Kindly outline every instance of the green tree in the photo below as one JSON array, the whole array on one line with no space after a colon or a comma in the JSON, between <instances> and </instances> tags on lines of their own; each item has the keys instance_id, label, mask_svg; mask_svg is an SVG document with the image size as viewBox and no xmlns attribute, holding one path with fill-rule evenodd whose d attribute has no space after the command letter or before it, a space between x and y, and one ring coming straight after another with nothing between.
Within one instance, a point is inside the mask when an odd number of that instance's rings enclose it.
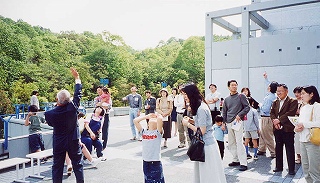
<instances>
[{"instance_id":1,"label":"green tree","mask_svg":"<svg viewBox=\"0 0 320 183\"><path fill-rule=\"evenodd\" d=\"M0 114L12 114L14 111L14 109L10 99L8 96L8 93L3 90L0 90Z\"/></svg>"},{"instance_id":2,"label":"green tree","mask_svg":"<svg viewBox=\"0 0 320 183\"><path fill-rule=\"evenodd\" d=\"M204 80L204 41L200 38L202 37L189 37L184 43L181 50L179 52L179 56L178 54L177 58L172 66L175 70L185 70L188 75L188 80L192 82L197 83ZM184 78L178 78L181 79L186 79Z\"/></svg>"}]
</instances>

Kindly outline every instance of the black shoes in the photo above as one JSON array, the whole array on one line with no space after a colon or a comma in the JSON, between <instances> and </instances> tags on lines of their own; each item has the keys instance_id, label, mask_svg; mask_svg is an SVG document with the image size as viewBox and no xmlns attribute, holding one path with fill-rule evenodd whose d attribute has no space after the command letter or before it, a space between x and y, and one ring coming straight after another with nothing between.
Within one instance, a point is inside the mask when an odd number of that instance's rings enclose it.
<instances>
[{"instance_id":1,"label":"black shoes","mask_svg":"<svg viewBox=\"0 0 320 183\"><path fill-rule=\"evenodd\" d=\"M276 168L272 171L275 172L282 172L283 170L284 169ZM297 173L294 171L289 171L288 175L289 174L290 175L294 175Z\"/></svg>"},{"instance_id":2,"label":"black shoes","mask_svg":"<svg viewBox=\"0 0 320 183\"><path fill-rule=\"evenodd\" d=\"M289 175L295 175L297 173L294 171L289 171Z\"/></svg>"},{"instance_id":3,"label":"black shoes","mask_svg":"<svg viewBox=\"0 0 320 183\"><path fill-rule=\"evenodd\" d=\"M239 166L240 164L240 162L234 162L227 164L232 167L233 166Z\"/></svg>"},{"instance_id":4,"label":"black shoes","mask_svg":"<svg viewBox=\"0 0 320 183\"><path fill-rule=\"evenodd\" d=\"M283 170L284 169L276 168L272 171L275 172L282 172Z\"/></svg>"},{"instance_id":5,"label":"black shoes","mask_svg":"<svg viewBox=\"0 0 320 183\"><path fill-rule=\"evenodd\" d=\"M267 152L258 151L257 154L258 155L263 155Z\"/></svg>"},{"instance_id":6,"label":"black shoes","mask_svg":"<svg viewBox=\"0 0 320 183\"><path fill-rule=\"evenodd\" d=\"M239 171L244 171L248 169L247 166L243 165L240 165Z\"/></svg>"},{"instance_id":7,"label":"black shoes","mask_svg":"<svg viewBox=\"0 0 320 183\"><path fill-rule=\"evenodd\" d=\"M240 169L239 167L239 171L244 171L248 169L248 167L244 165L242 165L241 166L240 163L241 162L234 162L227 164L232 167L234 166L238 166L240 165Z\"/></svg>"},{"instance_id":8,"label":"black shoes","mask_svg":"<svg viewBox=\"0 0 320 183\"><path fill-rule=\"evenodd\" d=\"M276 155L271 155L270 158L272 159L276 158Z\"/></svg>"}]
</instances>

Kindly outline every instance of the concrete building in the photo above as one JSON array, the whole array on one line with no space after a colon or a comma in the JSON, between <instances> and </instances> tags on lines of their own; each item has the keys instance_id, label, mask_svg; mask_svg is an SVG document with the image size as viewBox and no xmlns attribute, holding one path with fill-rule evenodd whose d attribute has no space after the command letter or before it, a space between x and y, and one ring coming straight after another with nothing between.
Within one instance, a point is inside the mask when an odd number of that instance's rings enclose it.
<instances>
[{"instance_id":1,"label":"concrete building","mask_svg":"<svg viewBox=\"0 0 320 183\"><path fill-rule=\"evenodd\" d=\"M292 91L295 86L314 85L320 88L320 0L252 0L252 3L249 5L206 13L205 70L205 77L206 93L209 92L208 87L210 83L216 84L223 97L228 95L227 81L231 79L237 79L239 86L239 93L242 87L249 87L252 93L253 98L261 102L266 92L266 87L264 83L263 72L267 72L270 81L275 80L280 83L286 83L289 88L289 95L293 96ZM231 32L233 39L228 41L220 42L212 42L214 32L213 23ZM241 16L241 26L235 26L226 20L231 16Z\"/></svg>"}]
</instances>

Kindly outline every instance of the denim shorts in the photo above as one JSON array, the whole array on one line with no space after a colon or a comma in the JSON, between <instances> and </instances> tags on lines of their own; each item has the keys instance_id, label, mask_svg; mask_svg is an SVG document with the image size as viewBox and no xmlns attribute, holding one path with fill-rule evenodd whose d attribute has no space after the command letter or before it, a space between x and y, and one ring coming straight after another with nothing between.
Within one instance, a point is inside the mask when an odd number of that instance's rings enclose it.
<instances>
[{"instance_id":1,"label":"denim shorts","mask_svg":"<svg viewBox=\"0 0 320 183\"><path fill-rule=\"evenodd\" d=\"M161 161L154 161L146 162L148 161L143 161L143 167L145 183L165 183L165 182L163 174L162 164Z\"/></svg>"},{"instance_id":2,"label":"denim shorts","mask_svg":"<svg viewBox=\"0 0 320 183\"><path fill-rule=\"evenodd\" d=\"M29 137L29 146L31 150L31 153L33 153L39 150L44 150L44 142L42 136L42 134L40 133L36 133L34 134L30 134Z\"/></svg>"}]
</instances>

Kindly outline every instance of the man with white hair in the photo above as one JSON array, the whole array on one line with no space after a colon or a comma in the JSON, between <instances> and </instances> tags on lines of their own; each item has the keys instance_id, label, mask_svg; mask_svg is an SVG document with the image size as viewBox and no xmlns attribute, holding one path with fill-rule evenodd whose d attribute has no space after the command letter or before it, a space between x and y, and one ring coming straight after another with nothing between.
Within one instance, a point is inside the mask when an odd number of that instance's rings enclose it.
<instances>
[{"instance_id":1,"label":"man with white hair","mask_svg":"<svg viewBox=\"0 0 320 183\"><path fill-rule=\"evenodd\" d=\"M61 183L63 175L64 164L66 153L67 152L72 162L72 166L76 177L77 183L83 183L84 179L82 157L81 147L79 143L80 135L79 131L79 127L77 119L77 111L80 104L81 94L82 87L80 78L78 73L75 68L70 68L72 74L75 79L76 83L72 102L70 98L70 93L66 90L62 90L58 92L57 97L57 107L49 111L45 112L45 118L48 124L53 127L53 158L52 175L52 179L54 183Z\"/></svg>"}]
</instances>

